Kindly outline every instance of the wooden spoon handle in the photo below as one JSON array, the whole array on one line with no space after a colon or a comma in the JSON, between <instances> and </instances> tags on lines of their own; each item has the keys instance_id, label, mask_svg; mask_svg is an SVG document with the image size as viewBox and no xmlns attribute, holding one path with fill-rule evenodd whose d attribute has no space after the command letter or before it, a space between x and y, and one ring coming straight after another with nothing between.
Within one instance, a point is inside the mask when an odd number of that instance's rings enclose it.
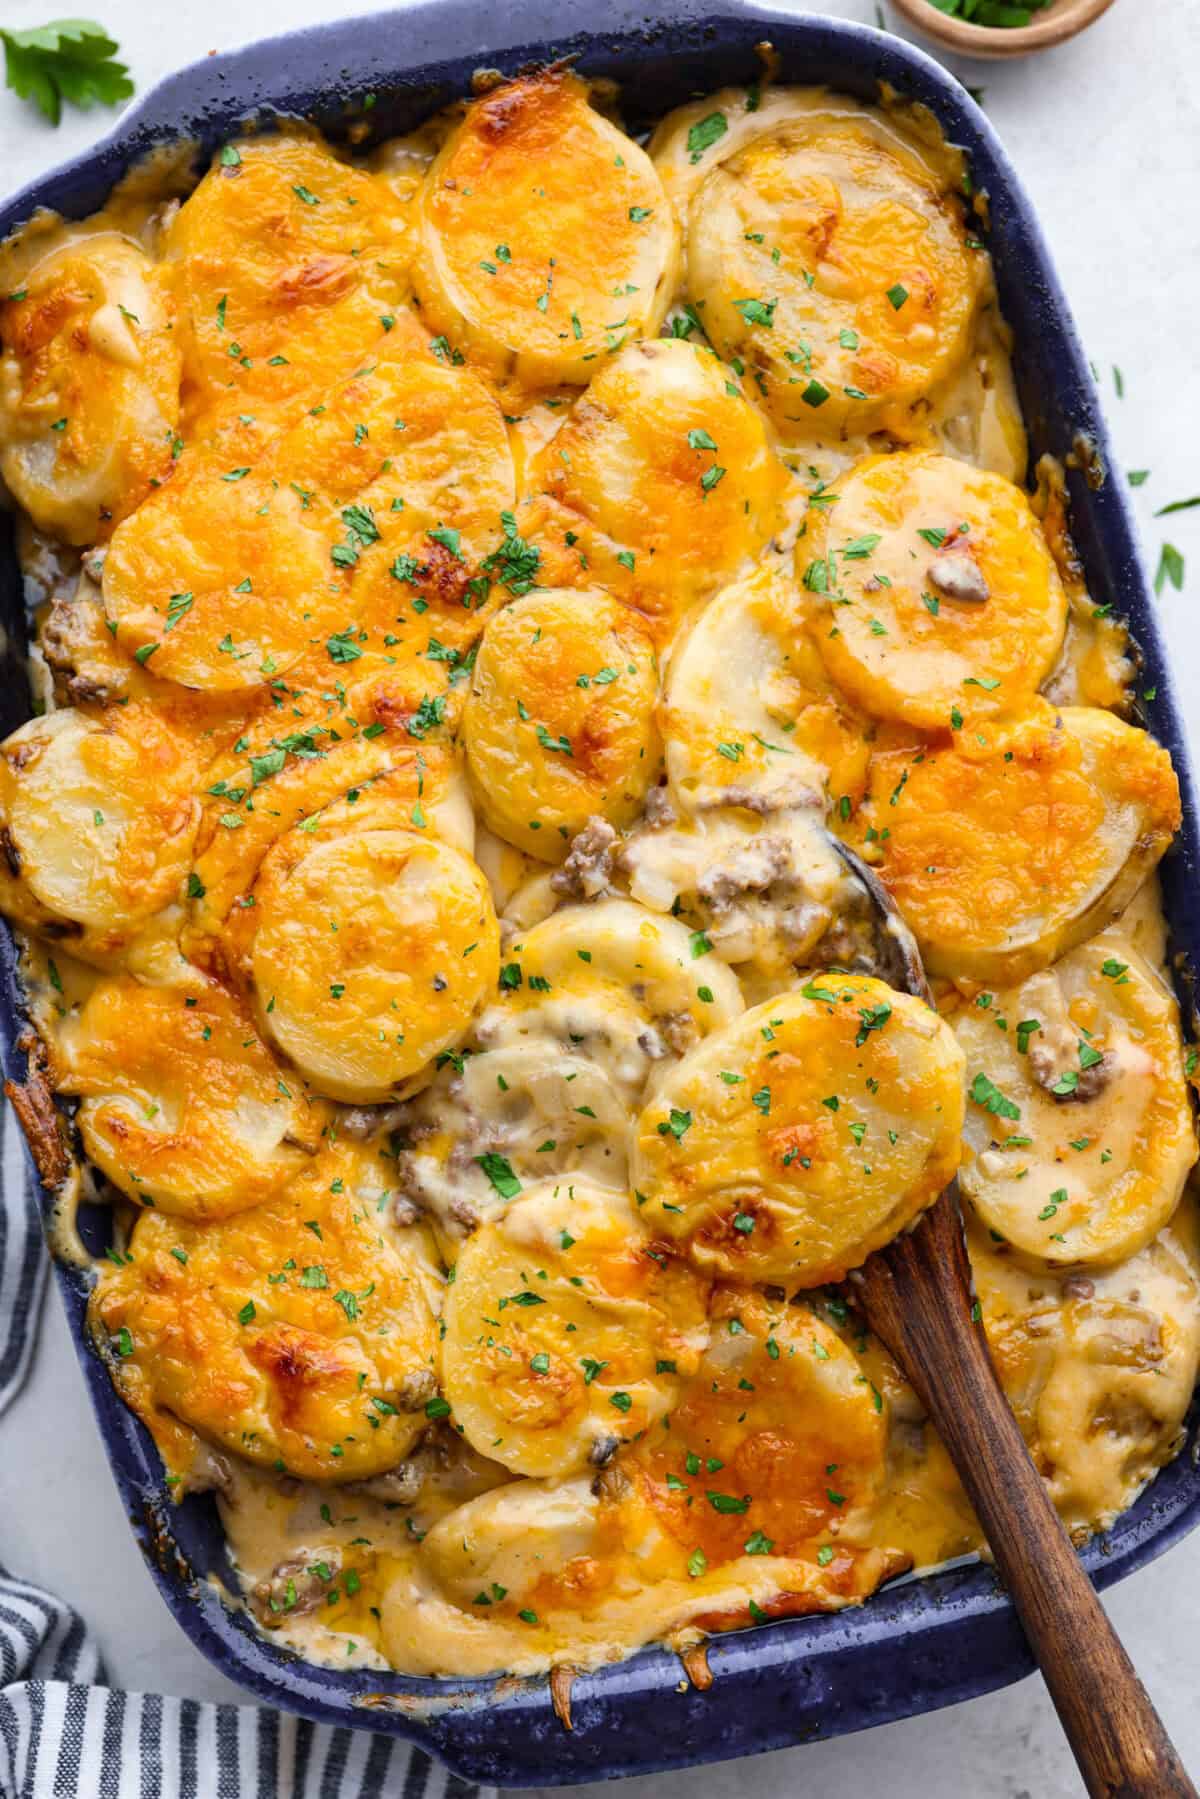
<instances>
[{"instance_id":1,"label":"wooden spoon handle","mask_svg":"<svg viewBox=\"0 0 1200 1799\"><path fill-rule=\"evenodd\" d=\"M993 1370L982 1328L969 1312L970 1275L954 1189L949 1190L912 1231L869 1260L858 1280L871 1325L907 1373L953 1459L1013 1601L1091 1795L1105 1799L1196 1799L1196 1792L1100 1602L1058 1518Z\"/></svg>"}]
</instances>

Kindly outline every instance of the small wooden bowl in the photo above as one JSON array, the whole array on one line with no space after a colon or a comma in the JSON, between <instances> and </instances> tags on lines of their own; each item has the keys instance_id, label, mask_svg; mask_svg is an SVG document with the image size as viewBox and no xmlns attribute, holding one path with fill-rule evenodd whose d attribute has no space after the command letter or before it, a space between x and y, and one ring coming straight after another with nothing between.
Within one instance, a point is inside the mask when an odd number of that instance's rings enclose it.
<instances>
[{"instance_id":1,"label":"small wooden bowl","mask_svg":"<svg viewBox=\"0 0 1200 1799\"><path fill-rule=\"evenodd\" d=\"M930 0L891 0L898 12L926 37L955 52L986 60L1003 60L1022 56L1060 44L1089 26L1107 10L1114 0L1057 0L1037 12L1028 27L984 27L942 13Z\"/></svg>"}]
</instances>

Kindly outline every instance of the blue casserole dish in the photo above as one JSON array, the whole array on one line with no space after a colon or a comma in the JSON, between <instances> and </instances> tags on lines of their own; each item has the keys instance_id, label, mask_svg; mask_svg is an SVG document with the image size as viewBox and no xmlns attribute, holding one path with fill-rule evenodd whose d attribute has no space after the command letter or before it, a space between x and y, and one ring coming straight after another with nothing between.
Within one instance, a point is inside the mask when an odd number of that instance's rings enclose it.
<instances>
[{"instance_id":1,"label":"blue casserole dish","mask_svg":"<svg viewBox=\"0 0 1200 1799\"><path fill-rule=\"evenodd\" d=\"M873 100L883 82L933 111L949 141L965 148L976 184L989 197L989 237L1003 310L1014 332L1016 373L1034 458L1048 451L1067 463L1073 530L1093 597L1127 619L1145 660L1148 726L1172 751L1184 791L1184 831L1161 869L1177 967L1200 958L1200 921L1190 900L1200 846L1182 726L1121 475L1116 473L1084 355L1040 230L1012 167L985 118L956 81L917 49L874 29L750 3L709 11L704 0L665 0L659 16L644 14L632 0L610 0L602 31L587 0L516 0L501 19L479 0L428 0L403 10L296 32L184 70L149 93L94 150L27 188L0 210L0 238L44 207L78 218L100 207L116 180L157 144L194 137L206 158L244 119L288 112L315 118L336 141L369 126L369 142L407 130L465 90L480 65L514 72L526 64L571 55L585 74L616 79L634 131L690 97L761 74L755 46L768 39L779 56L779 80L822 84ZM667 1651L650 1648L575 1684L571 1734L557 1721L546 1680L440 1680L317 1668L270 1644L222 1601L211 1575L233 1586L213 1498L201 1494L172 1505L151 1439L118 1399L85 1334L86 1277L60 1265L59 1285L115 1479L162 1597L194 1643L227 1675L265 1700L311 1717L415 1739L465 1777L507 1785L564 1784L714 1761L867 1727L988 1692L1024 1676L1033 1664L1011 1606L984 1565L964 1565L890 1589L842 1615L793 1619L719 1637L710 1644L711 1691L696 1692ZM1185 1448L1106 1538L1090 1544L1083 1559L1100 1587L1133 1572L1200 1522L1200 1473ZM29 715L20 581L8 534L0 543L0 618L6 629L0 724L5 733ZM3 935L0 1009L6 1074L21 1079L19 998L11 939ZM108 1215L96 1207L80 1221L89 1245L104 1249Z\"/></svg>"}]
</instances>

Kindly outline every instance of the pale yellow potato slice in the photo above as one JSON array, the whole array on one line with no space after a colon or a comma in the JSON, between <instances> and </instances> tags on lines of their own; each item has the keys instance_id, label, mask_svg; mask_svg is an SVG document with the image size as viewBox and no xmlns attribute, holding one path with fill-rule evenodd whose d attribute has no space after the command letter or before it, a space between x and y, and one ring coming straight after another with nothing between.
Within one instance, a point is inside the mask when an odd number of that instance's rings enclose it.
<instances>
[{"instance_id":1,"label":"pale yellow potato slice","mask_svg":"<svg viewBox=\"0 0 1200 1799\"><path fill-rule=\"evenodd\" d=\"M288 834L299 828L305 844L342 834L346 828L420 828L470 857L474 847L474 817L460 760L443 744L400 746L386 736L341 735L335 713L328 728L281 730L278 716L268 716L238 739L240 747L217 758L205 773L204 816L197 836L195 872L203 893L196 896L192 914L193 947L223 929L227 960L242 966L255 923L246 903L260 874L291 854L298 840Z\"/></svg>"},{"instance_id":2,"label":"pale yellow potato slice","mask_svg":"<svg viewBox=\"0 0 1200 1799\"><path fill-rule=\"evenodd\" d=\"M622 1095L601 1067L551 1038L531 1038L450 1060L411 1103L405 1127L407 1146L399 1152L397 1169L406 1190L451 1244L508 1203L485 1171L488 1155L501 1155L522 1186L550 1177L574 1178L624 1191L627 1185L628 1110Z\"/></svg>"},{"instance_id":3,"label":"pale yellow potato slice","mask_svg":"<svg viewBox=\"0 0 1200 1799\"><path fill-rule=\"evenodd\" d=\"M692 928L694 953L732 964L750 1001L795 987L798 971L829 959L828 935L856 909L856 893L823 823L823 807L810 803L757 814L763 801L754 790L729 789L726 804L685 816L678 824L660 827L651 819L630 834L620 860L631 894L642 905L679 916ZM844 962L854 953L844 936L836 944L837 959Z\"/></svg>"},{"instance_id":4,"label":"pale yellow potato slice","mask_svg":"<svg viewBox=\"0 0 1200 1799\"><path fill-rule=\"evenodd\" d=\"M707 1271L806 1288L839 1279L889 1241L936 1199L957 1169L963 1115L962 1054L949 1027L920 1001L872 978L823 972L811 975L803 987L760 1004L708 1038L667 1073L635 1125L632 1167L633 1188L646 1197L644 1217Z\"/></svg>"},{"instance_id":5,"label":"pale yellow potato slice","mask_svg":"<svg viewBox=\"0 0 1200 1799\"><path fill-rule=\"evenodd\" d=\"M1174 1212L1197 1152L1177 1004L1159 976L1114 928L1017 986L982 992L959 1012L953 1024L965 1056L968 1099L965 1133L968 1151L960 1174L962 1190L986 1227L1035 1267L1111 1266L1134 1255L1154 1237Z\"/></svg>"},{"instance_id":6,"label":"pale yellow potato slice","mask_svg":"<svg viewBox=\"0 0 1200 1799\"><path fill-rule=\"evenodd\" d=\"M511 375L529 384L587 383L624 341L655 335L676 285L680 228L646 152L593 108L583 81L559 68L501 85L470 104L429 169L417 202L419 249L413 273L423 315L430 325L501 378Z\"/></svg>"},{"instance_id":7,"label":"pale yellow potato slice","mask_svg":"<svg viewBox=\"0 0 1200 1799\"><path fill-rule=\"evenodd\" d=\"M9 490L42 531L72 545L89 545L107 537L114 521L126 516L171 469L179 410L180 352L169 283L136 243L112 230L67 243L37 262L21 286L0 305L0 471Z\"/></svg>"},{"instance_id":8,"label":"pale yellow potato slice","mask_svg":"<svg viewBox=\"0 0 1200 1799\"><path fill-rule=\"evenodd\" d=\"M993 1361L1061 1517L1077 1542L1110 1528L1146 1484L1179 1449L1183 1422L1193 1396L1200 1347L1194 1325L1200 1290L1195 1204L1186 1197L1170 1223L1144 1248L1118 1264L1065 1275L1046 1270L1038 1274L976 1226L968 1236L975 1284Z\"/></svg>"},{"instance_id":9,"label":"pale yellow potato slice","mask_svg":"<svg viewBox=\"0 0 1200 1799\"><path fill-rule=\"evenodd\" d=\"M738 804L765 810L802 804L819 808L829 799L857 801L865 786L869 749L863 729L830 681L808 628L816 607L811 598L778 563L767 562L712 600L672 652L662 702L662 724L671 792L688 811Z\"/></svg>"},{"instance_id":10,"label":"pale yellow potato slice","mask_svg":"<svg viewBox=\"0 0 1200 1799\"><path fill-rule=\"evenodd\" d=\"M1067 621L1067 598L1048 546L1025 493L1002 477L926 450L870 457L837 481L837 506L816 510L797 548L797 573L813 596L815 638L831 678L867 714L930 730L960 729L978 718L1027 703L1050 672L1059 654Z\"/></svg>"},{"instance_id":11,"label":"pale yellow potato slice","mask_svg":"<svg viewBox=\"0 0 1200 1799\"><path fill-rule=\"evenodd\" d=\"M468 1613L481 1590L494 1606L494 1588L500 1587L514 1607L528 1600L540 1580L561 1570L566 1563L598 1548L600 1502L587 1475L557 1480L514 1479L472 1499L445 1516L427 1533L420 1556L444 1594Z\"/></svg>"},{"instance_id":12,"label":"pale yellow potato slice","mask_svg":"<svg viewBox=\"0 0 1200 1799\"><path fill-rule=\"evenodd\" d=\"M499 933L486 881L474 863L448 846L410 830L359 830L305 847L302 837L291 856L279 860L258 887L251 966L262 1029L320 1091L348 1101L375 1101L387 1098L461 1038L497 979Z\"/></svg>"},{"instance_id":13,"label":"pale yellow potato slice","mask_svg":"<svg viewBox=\"0 0 1200 1799\"><path fill-rule=\"evenodd\" d=\"M134 1230L127 1261L104 1270L88 1311L93 1331L108 1349L118 1388L155 1434L171 1467L185 1459L187 1429L247 1460L303 1479L332 1482L367 1478L397 1465L422 1435L437 1388L435 1320L426 1296L424 1256L419 1246L399 1246L381 1232L372 1207L362 1204L342 1153L319 1159L311 1179L264 1205L203 1229L147 1212Z\"/></svg>"},{"instance_id":14,"label":"pale yellow potato slice","mask_svg":"<svg viewBox=\"0 0 1200 1799\"><path fill-rule=\"evenodd\" d=\"M706 1336L707 1283L674 1256L665 1255L639 1220L639 1208L629 1196L566 1177L521 1190L504 1161L494 1159L487 1165L498 1188L512 1202L502 1216L486 1223L462 1246L446 1295L442 1379L454 1422L478 1451L525 1475L564 1475L601 1461L670 1408L682 1379L696 1367Z\"/></svg>"},{"instance_id":15,"label":"pale yellow potato slice","mask_svg":"<svg viewBox=\"0 0 1200 1799\"><path fill-rule=\"evenodd\" d=\"M150 706L135 703L95 713L64 708L27 722L7 739L0 754L0 824L5 853L0 863L0 896L6 909L37 930L70 938L72 953L100 962L117 953L140 923L181 897L201 810L193 789L197 765L189 747Z\"/></svg>"},{"instance_id":16,"label":"pale yellow potato slice","mask_svg":"<svg viewBox=\"0 0 1200 1799\"><path fill-rule=\"evenodd\" d=\"M620 826L632 821L659 772L659 752L654 716L658 682L654 645L638 615L600 590L537 590L492 616L479 649L462 725L468 764L483 817L493 831L529 854L551 863L564 860L572 838L596 815Z\"/></svg>"},{"instance_id":17,"label":"pale yellow potato slice","mask_svg":"<svg viewBox=\"0 0 1200 1799\"><path fill-rule=\"evenodd\" d=\"M988 982L1014 982L1045 966L1116 919L1160 859L1180 822L1179 786L1167 751L1145 732L1102 710L1083 707L1052 708L1039 699L1020 714L956 734L953 743L915 744L875 755L870 788L860 819L883 880L916 936L929 972Z\"/></svg>"}]
</instances>

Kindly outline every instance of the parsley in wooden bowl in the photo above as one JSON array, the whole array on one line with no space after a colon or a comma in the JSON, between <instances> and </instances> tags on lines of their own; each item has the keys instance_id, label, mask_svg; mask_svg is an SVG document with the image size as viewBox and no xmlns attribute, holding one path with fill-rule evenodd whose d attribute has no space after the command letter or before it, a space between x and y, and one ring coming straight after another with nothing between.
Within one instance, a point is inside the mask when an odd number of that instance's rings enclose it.
<instances>
[{"instance_id":1,"label":"parsley in wooden bowl","mask_svg":"<svg viewBox=\"0 0 1200 1799\"><path fill-rule=\"evenodd\" d=\"M946 49L983 59L1005 59L1056 46L1086 28L1108 9L1113 0L892 0L898 12L921 32Z\"/></svg>"}]
</instances>

